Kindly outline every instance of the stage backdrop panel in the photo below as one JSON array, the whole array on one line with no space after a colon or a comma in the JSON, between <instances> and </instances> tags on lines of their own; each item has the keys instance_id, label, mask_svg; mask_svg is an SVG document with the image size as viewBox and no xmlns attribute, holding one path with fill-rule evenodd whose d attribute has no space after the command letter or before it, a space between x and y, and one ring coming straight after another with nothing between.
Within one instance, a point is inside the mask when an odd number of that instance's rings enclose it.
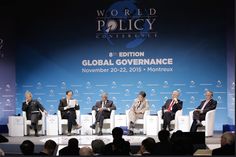
<instances>
[{"instance_id":1,"label":"stage backdrop panel","mask_svg":"<svg viewBox=\"0 0 236 157\"><path fill-rule=\"evenodd\" d=\"M4 3L2 3L0 7L0 124L1 129L0 132L4 132L6 128L1 126L7 124L8 120L8 116L13 115L15 115L16 110L15 97L15 81L16 83L15 76L15 58L14 54L15 50L15 23L13 14L11 9Z\"/></svg>"},{"instance_id":2,"label":"stage backdrop panel","mask_svg":"<svg viewBox=\"0 0 236 157\"><path fill-rule=\"evenodd\" d=\"M139 91L145 91L150 104L151 113L157 113L166 100L171 97L171 92L176 89L181 93L180 98L183 102L183 114L187 115L192 110L199 105L204 98L204 92L211 89L218 103L217 107L215 129L220 131L224 123L232 123L232 117L227 110L227 61L226 32L227 28L225 24L226 16L226 1L217 2L213 5L204 1L160 1L152 1L146 0L140 1L128 0L126 1L87 1L72 3L43 6L42 10L35 7L25 8L21 14L18 29L20 29L16 57L17 104L16 113L21 113L21 106L24 99L24 93L27 89L32 92L35 99L37 99L43 104L50 114L56 114L60 98L65 97L65 91L71 89L74 93L74 98L78 99L82 114L90 113L92 107L100 98L100 94L105 91L109 93L109 99L113 100L117 107L116 114L123 114L132 104Z\"/></svg>"}]
</instances>

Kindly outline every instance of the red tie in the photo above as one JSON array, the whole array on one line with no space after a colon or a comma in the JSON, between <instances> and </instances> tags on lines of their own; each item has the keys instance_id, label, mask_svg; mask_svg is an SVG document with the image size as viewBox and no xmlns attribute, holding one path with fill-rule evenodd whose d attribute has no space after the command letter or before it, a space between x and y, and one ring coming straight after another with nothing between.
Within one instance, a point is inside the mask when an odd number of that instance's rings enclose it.
<instances>
[{"instance_id":1,"label":"red tie","mask_svg":"<svg viewBox=\"0 0 236 157\"><path fill-rule=\"evenodd\" d=\"M174 103L174 101L173 99L169 106L167 110L169 111L167 112L170 112L172 107L173 107Z\"/></svg>"}]
</instances>

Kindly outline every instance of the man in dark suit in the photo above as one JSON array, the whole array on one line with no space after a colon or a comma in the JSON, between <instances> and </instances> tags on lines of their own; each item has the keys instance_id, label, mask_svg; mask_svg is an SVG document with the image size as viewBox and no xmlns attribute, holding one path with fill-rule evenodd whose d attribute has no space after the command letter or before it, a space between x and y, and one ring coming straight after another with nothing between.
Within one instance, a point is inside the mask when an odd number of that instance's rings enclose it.
<instances>
[{"instance_id":1,"label":"man in dark suit","mask_svg":"<svg viewBox=\"0 0 236 157\"><path fill-rule=\"evenodd\" d=\"M205 96L205 100L201 102L201 104L194 110L193 115L193 122L191 127L190 132L196 132L198 127L201 126L202 126L201 121L205 120L206 113L211 110L214 110L215 109L217 105L217 101L216 101L212 99L213 97L213 92L211 91L206 91Z\"/></svg>"},{"instance_id":2,"label":"man in dark suit","mask_svg":"<svg viewBox=\"0 0 236 157\"><path fill-rule=\"evenodd\" d=\"M46 115L47 113L44 108L38 100L33 100L32 97L32 93L28 91L26 91L25 96L25 102L23 102L22 107L22 111L25 111L26 113L27 120L31 120L31 124L30 128L35 130L35 136L38 136L38 119L39 121L42 117L42 116L41 112L45 112Z\"/></svg>"},{"instance_id":3,"label":"man in dark suit","mask_svg":"<svg viewBox=\"0 0 236 157\"><path fill-rule=\"evenodd\" d=\"M164 121L163 125L163 129L166 130L167 126L170 132L171 131L174 129L171 129L170 125L171 119L172 121L175 117L175 114L177 111L182 109L183 103L182 101L178 99L179 95L179 92L177 91L173 91L172 94L172 99L168 99L164 105L162 107L162 117Z\"/></svg>"},{"instance_id":4,"label":"man in dark suit","mask_svg":"<svg viewBox=\"0 0 236 157\"><path fill-rule=\"evenodd\" d=\"M76 129L80 129L81 127L78 123L77 125L76 118L76 110L79 110L80 108L79 103L78 105L77 100L75 106L73 107L70 106L69 103L72 99L73 93L71 90L67 90L69 91L66 91L66 98L61 99L59 105L58 110L62 111L61 112L61 115L62 119L68 119L68 136L72 135L71 134L72 126L74 125Z\"/></svg>"},{"instance_id":5,"label":"man in dark suit","mask_svg":"<svg viewBox=\"0 0 236 157\"><path fill-rule=\"evenodd\" d=\"M91 109L96 111L96 119L95 123L90 126L93 129L95 129L97 122L99 122L99 126L100 130L98 134L98 135L102 135L102 131L103 123L104 119L110 118L110 115L112 110L116 110L116 106L112 103L114 102L110 100L108 100L108 96L107 93L103 93L101 96L101 101L96 102L95 106L91 107L93 108Z\"/></svg>"}]
</instances>

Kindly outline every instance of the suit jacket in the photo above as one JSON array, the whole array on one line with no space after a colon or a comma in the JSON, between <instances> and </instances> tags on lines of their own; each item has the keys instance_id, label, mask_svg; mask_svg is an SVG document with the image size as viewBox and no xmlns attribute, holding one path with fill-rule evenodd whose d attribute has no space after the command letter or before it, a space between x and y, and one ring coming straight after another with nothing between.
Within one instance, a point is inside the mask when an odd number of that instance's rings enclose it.
<instances>
[{"instance_id":1,"label":"suit jacket","mask_svg":"<svg viewBox=\"0 0 236 157\"><path fill-rule=\"evenodd\" d=\"M62 155L68 155L66 156L71 155L79 155L80 148L78 147L74 148L76 147L65 146L67 147L62 148L59 152L60 157Z\"/></svg>"},{"instance_id":2,"label":"suit jacket","mask_svg":"<svg viewBox=\"0 0 236 157\"><path fill-rule=\"evenodd\" d=\"M30 118L32 113L35 112L42 110L41 111L43 112L45 110L42 104L37 100L31 100L28 104L27 106L26 102L23 102L22 105L22 111L25 111L26 113L27 120L28 119L32 119Z\"/></svg>"},{"instance_id":3,"label":"suit jacket","mask_svg":"<svg viewBox=\"0 0 236 157\"><path fill-rule=\"evenodd\" d=\"M70 108L65 110L65 108L68 104L67 103L67 99L65 98L63 99L61 99L59 105L58 110L62 111L61 112L62 119L64 116L65 118L65 116L68 111L73 112L75 112L75 110L79 110L80 108L80 106L79 105L75 105L75 107L74 108Z\"/></svg>"},{"instance_id":4,"label":"suit jacket","mask_svg":"<svg viewBox=\"0 0 236 157\"><path fill-rule=\"evenodd\" d=\"M178 99L178 103L174 104L172 107L171 113L172 112L174 114L179 110L181 110L183 105L183 101L182 101ZM164 105L162 107L162 116L164 114L164 110L167 109L168 109L169 106L172 101L172 99L168 99Z\"/></svg>"},{"instance_id":5,"label":"suit jacket","mask_svg":"<svg viewBox=\"0 0 236 157\"><path fill-rule=\"evenodd\" d=\"M135 99L132 105L131 110L138 112L142 112L143 113L147 110L149 110L149 104L147 100L148 99L144 99L143 103L142 101L140 105L140 101L137 99Z\"/></svg>"},{"instance_id":6,"label":"suit jacket","mask_svg":"<svg viewBox=\"0 0 236 157\"><path fill-rule=\"evenodd\" d=\"M217 105L217 101L216 101L212 99L206 104L206 105L203 110L201 114L207 115L206 114L207 112L211 110L214 110L215 109ZM197 109L201 109L203 106L206 100L202 101L201 103L197 108Z\"/></svg>"},{"instance_id":7,"label":"suit jacket","mask_svg":"<svg viewBox=\"0 0 236 157\"><path fill-rule=\"evenodd\" d=\"M110 117L111 112L112 110L116 110L116 106L112 103L114 102L110 100L107 100L105 106L103 106L107 109L104 110L104 117ZM92 110L98 111L99 110L97 109L102 107L102 101L100 101L96 102L96 103L92 108Z\"/></svg>"}]
</instances>

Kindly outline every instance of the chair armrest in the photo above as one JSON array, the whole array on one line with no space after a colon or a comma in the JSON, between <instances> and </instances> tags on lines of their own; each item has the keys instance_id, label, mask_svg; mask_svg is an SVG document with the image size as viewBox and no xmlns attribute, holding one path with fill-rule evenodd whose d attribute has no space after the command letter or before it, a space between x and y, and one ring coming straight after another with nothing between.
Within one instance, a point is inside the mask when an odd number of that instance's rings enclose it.
<instances>
[{"instance_id":1,"label":"chair armrest","mask_svg":"<svg viewBox=\"0 0 236 157\"><path fill-rule=\"evenodd\" d=\"M144 118L145 120L147 116L150 115L150 110L146 110L144 113Z\"/></svg>"},{"instance_id":2,"label":"chair armrest","mask_svg":"<svg viewBox=\"0 0 236 157\"><path fill-rule=\"evenodd\" d=\"M62 119L61 115L61 111L59 109L57 112L58 119L61 120Z\"/></svg>"},{"instance_id":3,"label":"chair armrest","mask_svg":"<svg viewBox=\"0 0 236 157\"><path fill-rule=\"evenodd\" d=\"M215 111L217 110L211 110L206 113L206 118L205 119L209 122L214 122L215 116Z\"/></svg>"},{"instance_id":4,"label":"chair armrest","mask_svg":"<svg viewBox=\"0 0 236 157\"><path fill-rule=\"evenodd\" d=\"M112 110L111 113L110 117L114 118L115 116L115 110Z\"/></svg>"},{"instance_id":5,"label":"chair armrest","mask_svg":"<svg viewBox=\"0 0 236 157\"><path fill-rule=\"evenodd\" d=\"M25 122L27 120L26 113L25 111L22 111L22 115Z\"/></svg>"},{"instance_id":6,"label":"chair armrest","mask_svg":"<svg viewBox=\"0 0 236 157\"><path fill-rule=\"evenodd\" d=\"M162 110L158 110L160 111L157 111L157 114L159 118L160 120L162 116Z\"/></svg>"},{"instance_id":7,"label":"chair armrest","mask_svg":"<svg viewBox=\"0 0 236 157\"><path fill-rule=\"evenodd\" d=\"M183 110L178 110L175 115L175 120L177 120L179 116L183 116L182 115Z\"/></svg>"}]
</instances>

